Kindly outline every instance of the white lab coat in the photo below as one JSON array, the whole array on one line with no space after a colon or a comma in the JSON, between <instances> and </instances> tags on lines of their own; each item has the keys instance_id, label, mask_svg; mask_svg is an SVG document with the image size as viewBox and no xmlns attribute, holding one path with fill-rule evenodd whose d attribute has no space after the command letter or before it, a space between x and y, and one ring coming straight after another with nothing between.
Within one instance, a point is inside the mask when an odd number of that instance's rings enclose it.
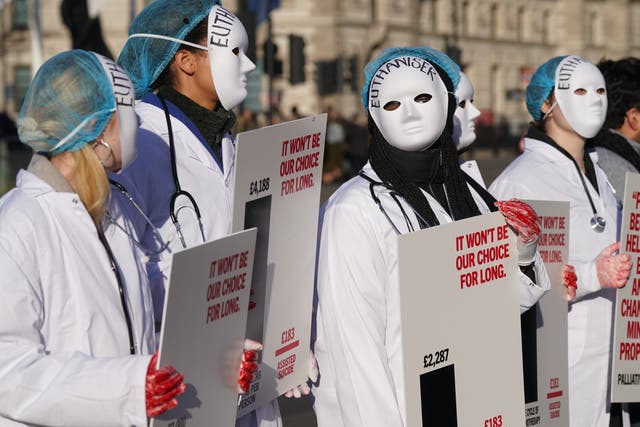
<instances>
[{"instance_id":1,"label":"white lab coat","mask_svg":"<svg viewBox=\"0 0 640 427\"><path fill-rule=\"evenodd\" d=\"M345 183L330 199L324 210L317 277L318 305L316 316L317 337L314 348L320 371L320 385L314 389L316 413L319 427L347 427L370 426L400 427L406 424L400 328L399 290L397 264L397 234L371 197L368 181L358 176ZM521 312L532 306L550 287L549 278L538 254L535 271L538 285L533 284L525 275L521 274L520 298ZM404 233L410 232L401 211L386 189L376 185L375 191L394 224ZM451 218L432 196L424 192L441 224L452 223ZM419 229L417 218L408 204L400 200L415 229ZM490 212L482 199L472 190L476 202L482 212ZM380 180L368 163L363 169L371 179Z\"/></svg>"},{"instance_id":2,"label":"white lab coat","mask_svg":"<svg viewBox=\"0 0 640 427\"><path fill-rule=\"evenodd\" d=\"M137 136L137 158L120 176L131 184L125 185L141 197L138 201L169 247L158 256L150 260L148 271L154 299L156 329L159 330L164 300L164 287L168 272L172 253L184 249L170 217L170 200L176 189L171 171L168 130L163 109L144 100L136 106L136 111L141 120L140 129ZM220 168L208 150L185 123L172 114L171 119L175 144L177 171L181 188L192 195L200 210L205 239L209 241L228 235L231 231L231 219L233 184L233 172L235 149L230 134L223 137L222 146L224 173ZM188 247L203 243L197 219L187 198L181 196L176 204L176 211L185 206L179 215L181 229ZM157 250L159 242L156 235L145 222L136 221L136 225L145 227L137 232L142 236L142 245ZM154 94L150 94L144 99L157 100ZM171 112L179 111L169 102Z\"/></svg>"},{"instance_id":3,"label":"white lab coat","mask_svg":"<svg viewBox=\"0 0 640 427\"><path fill-rule=\"evenodd\" d=\"M150 356L130 356L128 332L115 276L91 218L75 193L55 191L47 182L29 171L21 170L17 178L17 187L0 199L0 352L0 425L93 426L144 426L147 422L145 407L145 379ZM140 285L132 278L125 281L134 321L133 333L138 347L143 354L150 354L153 337L145 336L143 325L152 323L151 319L141 320L147 315L136 301L144 301Z\"/></svg>"},{"instance_id":4,"label":"white lab coat","mask_svg":"<svg viewBox=\"0 0 640 427\"><path fill-rule=\"evenodd\" d=\"M615 289L601 289L596 273L594 260L601 250L617 240L618 209L615 197L604 174L596 163L595 168L600 196L596 192L585 175L585 181L597 210L606 219L607 225L601 234L590 228L590 220L593 215L591 207L575 167L571 160L547 143L525 137L525 152L510 164L506 170L494 181L490 188L492 194L503 199L514 197L526 199L570 201L569 248L569 263L575 267L578 280L577 298L569 307L568 321L569 393L570 425L576 427L609 427L608 398L609 368L611 349L611 332ZM594 164L598 159L592 154Z\"/></svg>"},{"instance_id":5,"label":"white lab coat","mask_svg":"<svg viewBox=\"0 0 640 427\"><path fill-rule=\"evenodd\" d=\"M147 224L142 216L122 193L112 187L111 196L107 206L107 212L124 230L115 225L105 218L103 221L104 233L121 272L122 279L125 283L127 288L135 288L137 292L126 295L132 322L139 331L138 335L144 340L144 344L136 343L137 348L150 349L144 354L153 353L157 346L154 321L154 308L146 270L147 254L135 243L141 241L141 237L136 233ZM125 185L131 196L138 202L139 198L132 185L123 177L113 173L111 178Z\"/></svg>"},{"instance_id":6,"label":"white lab coat","mask_svg":"<svg viewBox=\"0 0 640 427\"><path fill-rule=\"evenodd\" d=\"M137 138L137 159L122 174L139 195L147 215L160 232L163 242L168 242L170 248L148 263L147 268L153 296L157 332L162 318L166 282L168 275L172 253L184 249L170 218L170 200L176 188L171 171L169 148L169 135L165 114L155 95L147 94L135 108L141 122ZM176 153L177 171L181 188L191 194L199 207L206 242L218 239L232 233L232 207L235 147L231 134L225 135L222 141L222 170L202 140L198 138L196 128L180 110L168 101ZM181 211L179 222L188 248L203 242L199 226L191 205L185 197L181 197L176 205L176 212L184 205L189 209ZM281 427L281 421L276 399L257 411L260 427ZM142 243L149 248L158 248L156 234L145 224L145 229L137 231L143 236Z\"/></svg>"}]
</instances>

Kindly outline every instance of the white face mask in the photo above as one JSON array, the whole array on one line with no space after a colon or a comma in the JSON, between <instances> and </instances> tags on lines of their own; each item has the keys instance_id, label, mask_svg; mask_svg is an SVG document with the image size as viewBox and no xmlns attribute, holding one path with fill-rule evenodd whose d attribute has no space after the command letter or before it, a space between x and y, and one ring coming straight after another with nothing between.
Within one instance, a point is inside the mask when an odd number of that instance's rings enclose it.
<instances>
[{"instance_id":1,"label":"white face mask","mask_svg":"<svg viewBox=\"0 0 640 427\"><path fill-rule=\"evenodd\" d=\"M231 110L242 102L247 96L246 86L248 73L256 68L254 63L246 56L246 52L248 44L248 37L244 26L236 16L219 5L214 5L210 12L208 20L208 42L210 66L216 91L220 102L226 110Z\"/></svg>"},{"instance_id":2,"label":"white face mask","mask_svg":"<svg viewBox=\"0 0 640 427\"><path fill-rule=\"evenodd\" d=\"M454 116L453 122L454 128L453 133L453 137L457 150L459 151L471 145L476 140L475 125L475 119L480 116L480 112L473 103L474 93L474 89L470 81L466 75L461 72L458 87L455 93L458 104Z\"/></svg>"},{"instance_id":3,"label":"white face mask","mask_svg":"<svg viewBox=\"0 0 640 427\"><path fill-rule=\"evenodd\" d=\"M95 54L100 61L110 79L116 103L116 111L119 123L120 133L121 171L133 162L136 156L136 135L139 123L138 118L135 112L135 92L134 87L126 72L113 61L101 55Z\"/></svg>"},{"instance_id":4,"label":"white face mask","mask_svg":"<svg viewBox=\"0 0 640 427\"><path fill-rule=\"evenodd\" d=\"M446 124L448 99L446 87L433 66L424 59L407 56L393 59L382 65L373 76L369 90L369 112L388 144L405 151L421 151L432 145L441 135Z\"/></svg>"},{"instance_id":5,"label":"white face mask","mask_svg":"<svg viewBox=\"0 0 640 427\"><path fill-rule=\"evenodd\" d=\"M554 92L557 103L566 119L575 132L584 138L590 138L596 135L604 123L607 109L607 104L606 86L603 76L595 65L579 57L569 56L558 65L555 76L556 82Z\"/></svg>"}]
</instances>

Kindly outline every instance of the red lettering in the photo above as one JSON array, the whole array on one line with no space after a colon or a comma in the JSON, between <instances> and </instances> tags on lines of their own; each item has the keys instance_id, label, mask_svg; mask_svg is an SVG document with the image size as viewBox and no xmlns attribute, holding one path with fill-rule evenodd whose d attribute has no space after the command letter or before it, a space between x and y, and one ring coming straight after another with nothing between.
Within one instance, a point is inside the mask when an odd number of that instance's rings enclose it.
<instances>
[{"instance_id":1,"label":"red lettering","mask_svg":"<svg viewBox=\"0 0 640 427\"><path fill-rule=\"evenodd\" d=\"M497 240L503 240L508 238L508 227L505 223L505 225L499 226L497 229Z\"/></svg>"}]
</instances>

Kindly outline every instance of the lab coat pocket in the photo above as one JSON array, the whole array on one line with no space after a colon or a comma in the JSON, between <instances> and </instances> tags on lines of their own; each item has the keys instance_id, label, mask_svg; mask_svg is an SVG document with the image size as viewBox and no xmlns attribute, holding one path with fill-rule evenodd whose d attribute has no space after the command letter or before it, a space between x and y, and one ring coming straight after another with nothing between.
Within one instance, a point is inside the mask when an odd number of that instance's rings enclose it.
<instances>
[{"instance_id":1,"label":"lab coat pocket","mask_svg":"<svg viewBox=\"0 0 640 427\"><path fill-rule=\"evenodd\" d=\"M584 351L587 332L588 312L588 308L587 304L578 302L570 305L568 316L568 356L569 368L571 369L579 363Z\"/></svg>"}]
</instances>

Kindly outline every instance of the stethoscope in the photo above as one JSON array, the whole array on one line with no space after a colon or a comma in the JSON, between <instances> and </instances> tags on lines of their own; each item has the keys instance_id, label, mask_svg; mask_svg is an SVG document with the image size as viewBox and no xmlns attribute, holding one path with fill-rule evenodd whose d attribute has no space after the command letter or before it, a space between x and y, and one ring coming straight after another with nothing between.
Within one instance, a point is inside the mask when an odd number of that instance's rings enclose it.
<instances>
[{"instance_id":1,"label":"stethoscope","mask_svg":"<svg viewBox=\"0 0 640 427\"><path fill-rule=\"evenodd\" d=\"M101 227L97 227L98 235L101 242L106 252L110 262L110 266L115 275L118 287L118 290L128 332L130 351L131 356L136 354L131 316L129 310L125 291L120 271L115 260L113 253Z\"/></svg>"},{"instance_id":2,"label":"stethoscope","mask_svg":"<svg viewBox=\"0 0 640 427\"><path fill-rule=\"evenodd\" d=\"M590 225L593 230L598 233L602 233L605 229L606 225L606 219L599 214L589 191L582 172L576 160L562 147L554 141L552 141L551 146L555 148L571 161L576 169L585 193L592 209L592 216L590 219ZM594 185L596 192L598 192L597 181ZM588 157L588 154L584 155Z\"/></svg>"},{"instance_id":3,"label":"stethoscope","mask_svg":"<svg viewBox=\"0 0 640 427\"><path fill-rule=\"evenodd\" d=\"M370 178L363 170L359 170L358 175L369 182L369 189L371 197L394 230L398 236L403 234L394 223L384 208L381 200L375 193L375 186L381 186L389 190L389 195L395 202L402 213L409 232L414 231L414 227L402 204L399 199L400 195L389 186L382 182ZM493 206L496 199L470 176L463 172L463 177L468 184L474 189L483 200L491 212L498 209ZM409 204L416 217L423 221L427 228L433 226L418 212Z\"/></svg>"},{"instance_id":4,"label":"stethoscope","mask_svg":"<svg viewBox=\"0 0 640 427\"><path fill-rule=\"evenodd\" d=\"M557 148L571 160L575 167L592 210L592 216L590 219L590 225L593 230L598 233L602 233L605 229L606 225L606 219L600 215L599 215L585 181L584 176L579 167L575 159L567 152L559 146L555 148ZM596 186L596 191L598 191L597 188L597 183Z\"/></svg>"},{"instance_id":5,"label":"stethoscope","mask_svg":"<svg viewBox=\"0 0 640 427\"><path fill-rule=\"evenodd\" d=\"M606 224L605 218L599 215L596 208L586 184L583 175L574 160L582 185L590 203L593 215L590 219L590 225L592 229L596 232L601 233L605 230Z\"/></svg>"},{"instance_id":6,"label":"stethoscope","mask_svg":"<svg viewBox=\"0 0 640 427\"><path fill-rule=\"evenodd\" d=\"M156 250L149 249L139 241L136 237L117 221L115 219L109 212L105 212L105 216L109 221L113 225L119 229L128 236L131 241L148 257L154 257L158 255L169 247L169 242L163 242L162 236L159 230L147 216L144 211L130 194L124 185L112 179L109 179L109 183L123 195L132 205L138 213L142 216L154 235L157 242L160 242L159 248Z\"/></svg>"},{"instance_id":7,"label":"stethoscope","mask_svg":"<svg viewBox=\"0 0 640 427\"><path fill-rule=\"evenodd\" d=\"M178 215L181 209L188 208L184 205L176 210L176 202L179 197L183 196L187 198L191 204L196 216L201 234L202 242L206 242L200 210L193 196L187 191L182 189L179 181L177 169L175 146L170 115L169 110L163 97L157 95L162 105L166 120L168 130L171 167L175 190L170 199L170 217L182 244L183 248L187 248L186 242L178 219Z\"/></svg>"},{"instance_id":8,"label":"stethoscope","mask_svg":"<svg viewBox=\"0 0 640 427\"><path fill-rule=\"evenodd\" d=\"M375 193L375 186L381 186L389 190L389 195L395 202L401 211L407 227L408 232L413 232L415 228L414 227L402 204L399 199L400 195L395 191L383 182L377 181L368 176L364 171L360 170L357 175L369 182L369 187L370 195L397 235L403 234L390 217L386 211L379 197ZM409 204L410 208L416 216L418 218L426 224L427 228L433 226L418 212Z\"/></svg>"}]
</instances>

